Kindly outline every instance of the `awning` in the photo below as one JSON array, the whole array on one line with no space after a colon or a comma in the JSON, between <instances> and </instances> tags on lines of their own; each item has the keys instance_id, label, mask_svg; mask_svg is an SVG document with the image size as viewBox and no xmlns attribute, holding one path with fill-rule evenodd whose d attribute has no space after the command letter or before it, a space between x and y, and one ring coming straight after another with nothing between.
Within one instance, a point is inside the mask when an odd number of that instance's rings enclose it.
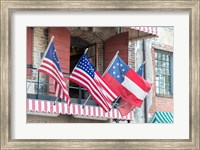
<instances>
[{"instance_id":1,"label":"awning","mask_svg":"<svg viewBox=\"0 0 200 150\"><path fill-rule=\"evenodd\" d=\"M128 32L129 34L129 40L131 41L145 39L156 37L158 37L158 28L156 27L150 26L146 27L148 26L136 26L132 27L125 27L121 29L121 32Z\"/></svg>"},{"instance_id":2,"label":"awning","mask_svg":"<svg viewBox=\"0 0 200 150\"><path fill-rule=\"evenodd\" d=\"M133 29L141 31L152 35L158 36L158 32L157 27L146 27L142 26L139 26L135 27L130 27Z\"/></svg>"},{"instance_id":3,"label":"awning","mask_svg":"<svg viewBox=\"0 0 200 150\"><path fill-rule=\"evenodd\" d=\"M173 123L173 113L171 112L162 112L156 111L154 114L154 115L151 120L150 123Z\"/></svg>"},{"instance_id":4,"label":"awning","mask_svg":"<svg viewBox=\"0 0 200 150\"><path fill-rule=\"evenodd\" d=\"M56 101L55 106L53 101L47 101L39 100L27 99L27 112L35 112L53 114L66 114L75 116L86 117L95 119L95 118L99 119L100 118L105 118L110 119L110 118L114 119L127 120L133 120L133 112L130 113L126 116L121 116L120 112L116 109L112 109L112 110L106 113L100 107L94 106L90 106L86 105L83 110L82 107L82 105L78 104L74 104L72 103L69 108L66 103L61 102L57 102Z\"/></svg>"}]
</instances>

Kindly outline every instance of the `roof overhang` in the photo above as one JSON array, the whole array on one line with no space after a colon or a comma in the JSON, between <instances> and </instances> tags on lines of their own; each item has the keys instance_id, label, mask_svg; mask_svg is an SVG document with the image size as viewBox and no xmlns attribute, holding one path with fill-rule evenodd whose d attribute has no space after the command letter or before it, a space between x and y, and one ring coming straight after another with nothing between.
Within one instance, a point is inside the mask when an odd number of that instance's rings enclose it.
<instances>
[{"instance_id":1,"label":"roof overhang","mask_svg":"<svg viewBox=\"0 0 200 150\"><path fill-rule=\"evenodd\" d=\"M81 38L85 40L89 43L91 44L98 43L102 41L105 41L111 37L123 32L129 32L129 40L137 40L150 38L159 36L158 35L158 29L157 27L149 26L135 26L131 27L91 27L68 27L67 29L69 30L72 37L77 37ZM117 30L115 29L120 28ZM90 39L89 40L89 41L86 40Z\"/></svg>"},{"instance_id":2,"label":"roof overhang","mask_svg":"<svg viewBox=\"0 0 200 150\"><path fill-rule=\"evenodd\" d=\"M124 27L122 28L122 32L129 32L129 41L132 41L146 39L151 38L158 37L158 28L156 27L152 27L148 26L150 27L139 26L136 26L132 27Z\"/></svg>"}]
</instances>

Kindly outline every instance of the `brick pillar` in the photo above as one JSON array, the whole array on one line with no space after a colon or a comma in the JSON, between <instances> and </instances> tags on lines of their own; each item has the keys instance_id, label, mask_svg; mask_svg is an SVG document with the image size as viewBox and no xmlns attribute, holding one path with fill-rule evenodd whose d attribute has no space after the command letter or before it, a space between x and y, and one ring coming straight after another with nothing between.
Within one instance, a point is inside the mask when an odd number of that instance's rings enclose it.
<instances>
[{"instance_id":1,"label":"brick pillar","mask_svg":"<svg viewBox=\"0 0 200 150\"><path fill-rule=\"evenodd\" d=\"M33 66L34 68L38 68L41 62L41 59L47 47L48 43L48 37L47 39L48 34L47 32L47 28L35 27L33 29L33 47L32 60ZM47 83L48 79L48 77L47 75L43 73L39 73L39 81ZM47 85L40 85L40 93L46 93L47 91ZM37 70L33 70L33 72L32 76L36 77L33 79L36 81L38 81L38 74Z\"/></svg>"},{"instance_id":2,"label":"brick pillar","mask_svg":"<svg viewBox=\"0 0 200 150\"><path fill-rule=\"evenodd\" d=\"M135 43L136 42L130 41L128 45L128 65L130 65L132 69L136 70L135 69Z\"/></svg>"}]
</instances>

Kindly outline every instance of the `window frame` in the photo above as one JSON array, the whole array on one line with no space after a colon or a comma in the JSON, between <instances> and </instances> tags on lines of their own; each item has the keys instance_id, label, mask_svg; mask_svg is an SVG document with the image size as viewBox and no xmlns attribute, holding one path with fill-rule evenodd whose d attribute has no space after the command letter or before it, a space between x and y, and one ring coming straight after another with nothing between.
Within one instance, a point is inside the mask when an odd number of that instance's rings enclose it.
<instances>
[{"instance_id":1,"label":"window frame","mask_svg":"<svg viewBox=\"0 0 200 150\"><path fill-rule=\"evenodd\" d=\"M173 97L173 52L169 51L167 51L159 49L155 49L154 52L155 60L155 94L156 96L165 97ZM167 74L165 73L158 73L156 69L158 68L161 68L169 69L169 82L168 80L169 86L169 94L168 94L164 91L166 90L165 85L166 81L163 81L164 84L163 89L163 93L160 92L160 81L158 80L156 79L157 75L167 76ZM163 60L166 62L164 63L169 62L169 68L163 67L162 67L162 63L163 59L162 58L162 54L168 55L169 57L169 61ZM155 55L159 53L160 53L161 53L161 59L157 59L159 58ZM157 61L161 61L161 66L158 67L157 65ZM157 87L157 81L158 81L159 87ZM159 91L157 94L157 88L159 89Z\"/></svg>"}]
</instances>

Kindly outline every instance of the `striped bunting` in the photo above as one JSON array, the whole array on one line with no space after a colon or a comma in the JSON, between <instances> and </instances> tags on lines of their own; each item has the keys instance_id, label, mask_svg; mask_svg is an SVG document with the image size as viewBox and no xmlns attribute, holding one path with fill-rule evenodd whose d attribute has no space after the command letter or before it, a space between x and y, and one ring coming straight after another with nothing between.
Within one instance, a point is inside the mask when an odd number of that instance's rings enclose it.
<instances>
[{"instance_id":1,"label":"striped bunting","mask_svg":"<svg viewBox=\"0 0 200 150\"><path fill-rule=\"evenodd\" d=\"M52 101L45 101L39 100L27 99L27 112L37 112L41 113L60 114L65 114L79 116L97 118L105 118L110 119L108 118L114 119L129 120L133 120L133 112L131 112L127 115L125 116L121 116L120 112L116 109L113 109L108 112L104 112L104 110L100 107L94 106L90 106L86 105L83 110L82 107L83 106L79 104L75 104L71 103L70 107L67 106L67 103L57 102L54 106L54 102Z\"/></svg>"}]
</instances>

